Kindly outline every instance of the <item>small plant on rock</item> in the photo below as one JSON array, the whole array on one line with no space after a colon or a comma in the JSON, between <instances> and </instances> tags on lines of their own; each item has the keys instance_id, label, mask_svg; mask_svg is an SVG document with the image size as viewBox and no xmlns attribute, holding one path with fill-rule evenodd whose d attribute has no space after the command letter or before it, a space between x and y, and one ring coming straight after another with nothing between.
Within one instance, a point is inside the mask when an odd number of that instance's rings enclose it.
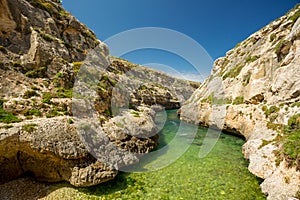
<instances>
[{"instance_id":1,"label":"small plant on rock","mask_svg":"<svg viewBox=\"0 0 300 200\"><path fill-rule=\"evenodd\" d=\"M22 120L18 118L11 113L4 110L3 107L4 100L0 99L0 122L5 123L14 123L22 121Z\"/></svg>"},{"instance_id":2,"label":"small plant on rock","mask_svg":"<svg viewBox=\"0 0 300 200\"><path fill-rule=\"evenodd\" d=\"M244 101L244 97L243 96L239 96L235 98L232 103L234 105L238 105L243 103Z\"/></svg>"},{"instance_id":3,"label":"small plant on rock","mask_svg":"<svg viewBox=\"0 0 300 200\"><path fill-rule=\"evenodd\" d=\"M23 125L22 128L23 130L30 133L34 131L35 129L36 131L36 128L37 124L25 124L27 125Z\"/></svg>"},{"instance_id":4,"label":"small plant on rock","mask_svg":"<svg viewBox=\"0 0 300 200\"><path fill-rule=\"evenodd\" d=\"M34 90L29 90L25 91L25 92L23 96L25 99L28 99L34 96L39 96L39 94Z\"/></svg>"}]
</instances>

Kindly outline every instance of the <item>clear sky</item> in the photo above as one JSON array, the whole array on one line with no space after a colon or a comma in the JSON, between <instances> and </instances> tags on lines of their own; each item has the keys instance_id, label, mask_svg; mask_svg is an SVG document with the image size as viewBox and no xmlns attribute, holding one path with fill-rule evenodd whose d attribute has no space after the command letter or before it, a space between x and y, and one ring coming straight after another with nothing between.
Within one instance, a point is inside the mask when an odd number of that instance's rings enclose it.
<instances>
[{"instance_id":1,"label":"clear sky","mask_svg":"<svg viewBox=\"0 0 300 200\"><path fill-rule=\"evenodd\" d=\"M82 0L63 0L63 7L70 12L78 19L94 31L98 38L103 41L119 33L130 29L146 27L160 27L174 30L184 34L196 41L204 48L213 60L225 55L226 52L245 39L253 33L284 14L300 2L299 0L184 0ZM145 49L131 52L120 56L138 64L153 63L158 63L172 67L180 73L192 76L195 71L190 63L184 58L176 56L172 53L155 49ZM207 77L212 66L206 60L204 62L206 66L201 68L201 74Z\"/></svg>"}]
</instances>

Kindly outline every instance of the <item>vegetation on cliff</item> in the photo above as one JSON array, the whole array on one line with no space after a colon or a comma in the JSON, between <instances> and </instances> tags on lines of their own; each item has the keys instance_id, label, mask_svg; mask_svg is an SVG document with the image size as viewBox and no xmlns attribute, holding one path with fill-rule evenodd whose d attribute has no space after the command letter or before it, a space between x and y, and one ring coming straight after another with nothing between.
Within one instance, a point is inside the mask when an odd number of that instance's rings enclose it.
<instances>
[{"instance_id":1,"label":"vegetation on cliff","mask_svg":"<svg viewBox=\"0 0 300 200\"><path fill-rule=\"evenodd\" d=\"M268 194L270 199L286 199L295 196L298 190L300 172L299 168L300 164L299 146L300 134L298 125L300 108L298 105L300 100L300 87L299 60L300 47L299 43L300 27L300 3L289 12L253 34L245 40L238 44L223 57L216 60L211 75L192 96L181 109L181 119L201 125L215 127L236 134L243 135L247 141L243 149L245 157L250 160L249 170L259 177L265 179L261 186L263 191Z\"/></svg>"},{"instance_id":2,"label":"vegetation on cliff","mask_svg":"<svg viewBox=\"0 0 300 200\"><path fill-rule=\"evenodd\" d=\"M298 114L293 116L289 119L288 123L289 124L284 127L282 139L283 146L282 147L284 156L290 166L296 166L299 171L300 169L300 114Z\"/></svg>"},{"instance_id":3,"label":"vegetation on cliff","mask_svg":"<svg viewBox=\"0 0 300 200\"><path fill-rule=\"evenodd\" d=\"M157 144L156 128L153 119L156 113L149 106L160 104L168 109L177 108L188 98L197 87L195 83L174 78L162 73L109 55L108 47L97 39L94 33L63 9L59 1L43 0L15 0L1 2L0 13L0 21L4 20L7 26L0 26L0 160L2 160L0 167L0 183L13 179L29 171L38 178L45 181L67 181L76 186L89 186L98 184L112 179L116 176L119 165L127 165L137 161L137 157L131 154L125 158L121 152L144 154L154 149ZM87 141L98 142L96 150L91 151L80 134L90 138L91 130L86 123L79 127L80 116L86 116L88 108L94 108L93 118L103 131L104 141L99 142L97 136ZM101 162L94 158L101 154L116 162L108 166L106 161ZM102 68L101 72L94 73L87 70L89 66ZM120 155L110 155L108 147L115 147ZM96 93L84 94L91 89ZM98 58L102 58L94 62L93 58ZM75 90L77 82L79 90ZM78 115L73 112L83 112Z\"/></svg>"},{"instance_id":4,"label":"vegetation on cliff","mask_svg":"<svg viewBox=\"0 0 300 200\"><path fill-rule=\"evenodd\" d=\"M22 120L18 118L11 113L4 110L3 107L4 100L0 99L0 122L7 123L12 123L19 122Z\"/></svg>"}]
</instances>

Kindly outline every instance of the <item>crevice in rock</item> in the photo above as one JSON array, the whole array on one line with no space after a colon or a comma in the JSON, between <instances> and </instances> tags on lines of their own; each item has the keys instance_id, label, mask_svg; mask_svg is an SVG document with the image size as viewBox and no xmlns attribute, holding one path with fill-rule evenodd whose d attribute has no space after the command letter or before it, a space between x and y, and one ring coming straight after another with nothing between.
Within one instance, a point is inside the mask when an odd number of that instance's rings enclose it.
<instances>
[{"instance_id":1,"label":"crevice in rock","mask_svg":"<svg viewBox=\"0 0 300 200\"><path fill-rule=\"evenodd\" d=\"M21 157L21 153L23 152L19 151L18 151L16 155L19 166L22 171L23 174L25 171L22 166Z\"/></svg>"}]
</instances>

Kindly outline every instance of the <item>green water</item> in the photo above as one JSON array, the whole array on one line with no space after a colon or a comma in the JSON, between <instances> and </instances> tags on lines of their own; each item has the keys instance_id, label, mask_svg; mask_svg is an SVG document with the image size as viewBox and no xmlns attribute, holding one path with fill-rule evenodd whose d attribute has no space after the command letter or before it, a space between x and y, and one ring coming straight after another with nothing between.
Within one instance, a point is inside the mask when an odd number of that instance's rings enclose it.
<instances>
[{"instance_id":1,"label":"green water","mask_svg":"<svg viewBox=\"0 0 300 200\"><path fill-rule=\"evenodd\" d=\"M138 199L192 199L215 200L219 199L230 200L238 200L267 199L261 192L259 185L260 181L247 171L248 162L243 157L241 148L244 142L242 139L229 135L216 133L211 137L219 136L215 146L209 154L203 158L199 158L199 150L205 144L204 138L208 129L203 128L199 128L196 133L195 139L192 139L190 134L180 132L176 142L172 145L178 145L184 148L186 144L188 148L183 155L172 164L157 171L138 173L129 173L121 172L114 180L94 187L88 188L78 189L79 196L84 199ZM175 138L180 122L176 114L176 110L167 111L167 121L158 125L165 126L160 133L160 144L157 150L162 149ZM168 157L172 157L172 152L173 146L166 148L163 155L158 155L154 158L146 158L140 167L144 169L153 169L157 164L157 160L167 161ZM187 131L189 125L180 123ZM161 122L164 116L160 116L156 121Z\"/></svg>"}]
</instances>

